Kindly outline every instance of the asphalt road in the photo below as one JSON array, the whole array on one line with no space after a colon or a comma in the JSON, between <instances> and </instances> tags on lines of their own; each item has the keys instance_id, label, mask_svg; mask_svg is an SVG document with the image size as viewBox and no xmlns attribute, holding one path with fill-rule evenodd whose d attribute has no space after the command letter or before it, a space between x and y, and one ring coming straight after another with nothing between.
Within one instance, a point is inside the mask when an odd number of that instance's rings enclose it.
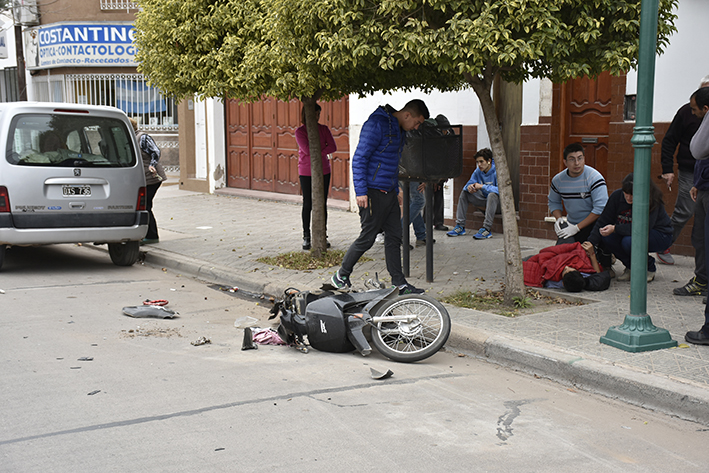
<instances>
[{"instance_id":1,"label":"asphalt road","mask_svg":"<svg viewBox=\"0 0 709 473\"><path fill-rule=\"evenodd\" d=\"M704 452L709 428L571 389L446 350L419 364L396 364L376 354L366 359L354 354L301 353L288 347L262 346L257 350L241 351L242 331L234 327L234 320L248 315L260 319L266 327L267 310L261 301L240 299L195 280L149 266L114 267L105 252L69 245L9 250L0 278L0 343L2 370L0 388L0 472L320 471L325 472L384 471L619 472L706 471ZM121 307L140 304L145 299L167 299L180 316L173 320L135 319L122 315ZM370 377L370 368L394 371L394 377L379 382ZM198 347L190 344L204 336L212 342Z\"/></svg>"}]
</instances>

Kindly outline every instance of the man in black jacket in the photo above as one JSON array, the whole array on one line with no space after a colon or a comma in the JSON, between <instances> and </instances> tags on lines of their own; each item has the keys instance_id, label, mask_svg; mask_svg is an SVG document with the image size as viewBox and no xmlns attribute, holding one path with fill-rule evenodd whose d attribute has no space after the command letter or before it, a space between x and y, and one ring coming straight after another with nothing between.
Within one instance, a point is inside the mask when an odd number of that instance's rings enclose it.
<instances>
[{"instance_id":1,"label":"man in black jacket","mask_svg":"<svg viewBox=\"0 0 709 473\"><path fill-rule=\"evenodd\" d=\"M662 141L661 153L662 177L670 191L675 179L674 168L674 158L676 153L678 172L677 181L678 191L677 198L672 216L673 236L673 243L677 240L682 230L690 218L694 215L695 205L689 194L692 185L695 160L689 149L689 144L699 126L701 120L692 113L688 102L678 110L671 124ZM700 295L706 291L707 283L706 271L702 264L695 272L695 276L686 285L674 289L673 293L680 296L693 295ZM666 264L675 264L669 249L657 256L660 262ZM709 75L701 79L700 88L709 86Z\"/></svg>"}]
</instances>

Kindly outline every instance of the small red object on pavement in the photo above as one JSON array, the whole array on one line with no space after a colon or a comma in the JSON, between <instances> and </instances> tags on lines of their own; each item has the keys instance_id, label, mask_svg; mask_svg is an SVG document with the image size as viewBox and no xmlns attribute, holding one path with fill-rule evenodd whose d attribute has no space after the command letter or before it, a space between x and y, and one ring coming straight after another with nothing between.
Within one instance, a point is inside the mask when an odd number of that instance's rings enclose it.
<instances>
[{"instance_id":1,"label":"small red object on pavement","mask_svg":"<svg viewBox=\"0 0 709 473\"><path fill-rule=\"evenodd\" d=\"M167 305L168 301L163 299L153 300L146 299L143 303L143 305L163 306Z\"/></svg>"}]
</instances>

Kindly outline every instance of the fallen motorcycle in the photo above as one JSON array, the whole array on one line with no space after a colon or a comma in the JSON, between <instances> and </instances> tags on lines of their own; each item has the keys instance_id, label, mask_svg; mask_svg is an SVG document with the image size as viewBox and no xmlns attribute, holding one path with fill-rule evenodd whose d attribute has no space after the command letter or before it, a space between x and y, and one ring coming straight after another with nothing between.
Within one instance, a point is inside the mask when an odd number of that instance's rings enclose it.
<instances>
[{"instance_id":1,"label":"fallen motorcycle","mask_svg":"<svg viewBox=\"0 0 709 473\"><path fill-rule=\"evenodd\" d=\"M371 353L368 337L380 353L396 362L416 362L430 357L443 347L449 336L451 328L450 316L441 303L426 295L413 294L400 296L396 287L382 288L382 284L370 280L369 284L379 288L358 292L352 291L344 292L327 285L317 292L302 291L292 288L287 289L283 299L276 302L271 310L271 319L280 315L279 334L283 340L306 351L305 336L312 348L327 352L347 352L356 350L365 357Z\"/></svg>"}]
</instances>

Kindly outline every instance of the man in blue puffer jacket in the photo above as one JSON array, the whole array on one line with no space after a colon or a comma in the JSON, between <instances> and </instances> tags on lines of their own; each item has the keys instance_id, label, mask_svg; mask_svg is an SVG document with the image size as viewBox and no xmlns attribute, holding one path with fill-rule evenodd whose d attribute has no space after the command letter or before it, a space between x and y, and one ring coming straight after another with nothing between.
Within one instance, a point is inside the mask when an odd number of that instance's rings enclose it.
<instances>
[{"instance_id":1,"label":"man in blue puffer jacket","mask_svg":"<svg viewBox=\"0 0 709 473\"><path fill-rule=\"evenodd\" d=\"M425 292L407 283L401 267L401 252L402 232L398 199L398 167L405 140L405 132L415 129L429 117L429 112L424 102L418 99L408 102L404 108L398 111L388 105L378 107L363 124L358 145L352 160L352 172L356 198L360 213L361 231L359 236L352 244L345 255L341 267L332 277L332 284L339 289L352 286L349 277L357 261L373 244L378 233L383 230L385 234L385 257L387 269L391 276L393 284L399 288L400 294L421 293Z\"/></svg>"}]
</instances>

